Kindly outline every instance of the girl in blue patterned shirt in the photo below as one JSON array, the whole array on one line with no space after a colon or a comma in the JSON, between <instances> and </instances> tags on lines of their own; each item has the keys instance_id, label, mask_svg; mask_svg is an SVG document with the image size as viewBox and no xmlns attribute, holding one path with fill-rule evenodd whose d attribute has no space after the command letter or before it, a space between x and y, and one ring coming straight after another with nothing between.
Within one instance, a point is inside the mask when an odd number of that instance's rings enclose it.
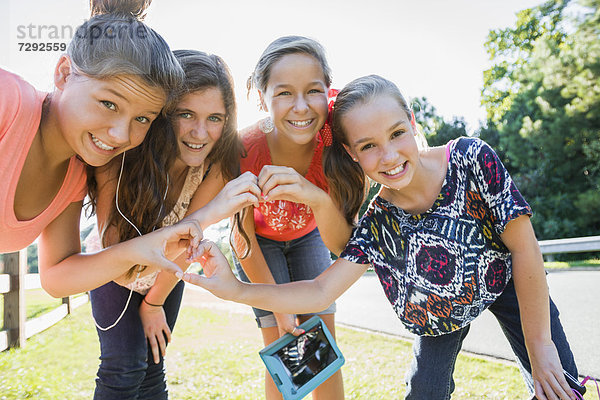
<instances>
[{"instance_id":1,"label":"girl in blue patterned shirt","mask_svg":"<svg viewBox=\"0 0 600 400\"><path fill-rule=\"evenodd\" d=\"M333 143L326 156L324 165L333 197L342 205L347 221L353 222L363 200L368 177L383 186L361 219L343 253L331 267L314 280L282 285L247 285L234 279L227 264L212 244L208 243L201 248L208 277L185 274L184 279L204 287L223 298L281 312L309 312L321 308L339 296L371 266L375 269L386 295L398 317L410 331L418 335L413 346L415 356L407 377L406 399L449 399L454 388L453 373L456 358L471 322L487 308L496 316L516 355L529 390L540 399L576 399L563 376L563 368L576 378L577 369L554 304L549 298L541 254L530 220L532 212L494 151L482 140L463 137L440 147L428 148L418 133L413 114L396 86L380 76L367 76L351 82L338 95L333 116Z\"/></svg>"}]
</instances>

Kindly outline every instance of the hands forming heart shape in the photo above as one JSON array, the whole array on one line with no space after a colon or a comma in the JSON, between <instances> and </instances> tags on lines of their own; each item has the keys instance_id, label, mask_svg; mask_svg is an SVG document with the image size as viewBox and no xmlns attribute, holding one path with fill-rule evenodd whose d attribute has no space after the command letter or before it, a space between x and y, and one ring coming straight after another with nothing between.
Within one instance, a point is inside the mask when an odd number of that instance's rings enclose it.
<instances>
[{"instance_id":1,"label":"hands forming heart shape","mask_svg":"<svg viewBox=\"0 0 600 400\"><path fill-rule=\"evenodd\" d=\"M215 201L233 202L232 207L238 210L249 205L258 206L260 202L282 200L305 204L312 208L317 205L327 193L309 181L291 167L271 165L265 165L257 176L247 171L227 184L215 199Z\"/></svg>"}]
</instances>

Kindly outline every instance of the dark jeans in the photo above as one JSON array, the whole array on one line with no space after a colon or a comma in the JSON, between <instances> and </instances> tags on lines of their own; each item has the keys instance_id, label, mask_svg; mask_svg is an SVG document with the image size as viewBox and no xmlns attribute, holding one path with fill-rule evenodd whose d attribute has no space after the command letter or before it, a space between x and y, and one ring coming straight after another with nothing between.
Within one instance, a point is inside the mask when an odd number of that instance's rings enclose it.
<instances>
[{"instance_id":1,"label":"dark jeans","mask_svg":"<svg viewBox=\"0 0 600 400\"><path fill-rule=\"evenodd\" d=\"M101 348L100 364L97 375L94 399L99 400L150 399L155 400L168 398L163 359L162 355L158 364L154 363L152 354L144 333L138 309L143 298L139 293L133 292L129 306L122 318L117 325L107 331L97 330ZM112 325L121 313L126 303L130 290L112 282L110 282L90 292L90 297L93 315L99 326L104 327ZM175 287L167 298L163 306L169 327L173 331L179 310L185 282L181 281Z\"/></svg>"},{"instance_id":2,"label":"dark jeans","mask_svg":"<svg viewBox=\"0 0 600 400\"><path fill-rule=\"evenodd\" d=\"M406 379L407 386L406 399L415 400L445 400L449 399L455 387L453 376L455 362L463 341L469 330L469 325L459 330L449 334L438 336L425 336L417 337L413 345L414 358ZM530 363L524 341L516 293L513 282L511 279L505 290L489 308L498 321L516 357L528 390L533 394L533 382ZM558 351L563 368L573 376L578 377L577 368L569 345L559 318L559 312L550 298L550 315L552 339Z\"/></svg>"}]
</instances>

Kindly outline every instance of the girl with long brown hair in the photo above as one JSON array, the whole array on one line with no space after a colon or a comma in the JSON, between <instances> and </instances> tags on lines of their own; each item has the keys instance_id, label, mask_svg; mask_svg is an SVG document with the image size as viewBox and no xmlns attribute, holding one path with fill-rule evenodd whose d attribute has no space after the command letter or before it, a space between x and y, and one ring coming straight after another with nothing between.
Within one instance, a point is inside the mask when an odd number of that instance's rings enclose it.
<instances>
[{"instance_id":1,"label":"girl with long brown hair","mask_svg":"<svg viewBox=\"0 0 600 400\"><path fill-rule=\"evenodd\" d=\"M105 247L149 232L158 227L174 224L194 211L193 217L203 229L258 201L259 192L254 175L246 174L238 177L241 150L236 127L236 108L232 78L225 62L218 56L190 50L180 50L174 52L185 73L185 80L177 92L178 99L173 109L153 125L145 142L137 148L127 152L107 166L97 171L98 188L97 205L99 228ZM184 286L173 274L159 271L155 267L137 265L111 282L91 291L92 309L101 346L101 361L96 380L95 399L158 399L167 397L163 359L178 313ZM183 270L187 265L183 254L176 260ZM221 181L230 181L217 196Z\"/></svg>"}]
</instances>

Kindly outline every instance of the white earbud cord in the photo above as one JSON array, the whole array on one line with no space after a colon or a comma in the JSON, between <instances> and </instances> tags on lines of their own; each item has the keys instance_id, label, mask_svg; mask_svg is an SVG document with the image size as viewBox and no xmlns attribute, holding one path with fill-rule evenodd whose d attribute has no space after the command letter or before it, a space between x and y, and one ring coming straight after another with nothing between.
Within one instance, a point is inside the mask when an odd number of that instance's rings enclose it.
<instances>
[{"instance_id":1,"label":"white earbud cord","mask_svg":"<svg viewBox=\"0 0 600 400\"><path fill-rule=\"evenodd\" d=\"M115 205L118 212L131 226L135 229L139 236L142 236L142 234L138 228L123 214L119 207L118 197L121 179L124 167L125 153L124 151L122 158L121 166L117 183L115 198ZM133 288L130 288L129 296L123 309L119 316L113 324L107 327L101 327L97 322L92 313L95 325L99 330L103 331L107 331L109 330L118 324L124 315L130 303L133 291ZM159 212L159 216L162 211L163 205L166 198L168 192L169 182L169 177L167 173L167 186ZM138 279L142 271L141 272L141 265L134 282Z\"/></svg>"}]
</instances>

